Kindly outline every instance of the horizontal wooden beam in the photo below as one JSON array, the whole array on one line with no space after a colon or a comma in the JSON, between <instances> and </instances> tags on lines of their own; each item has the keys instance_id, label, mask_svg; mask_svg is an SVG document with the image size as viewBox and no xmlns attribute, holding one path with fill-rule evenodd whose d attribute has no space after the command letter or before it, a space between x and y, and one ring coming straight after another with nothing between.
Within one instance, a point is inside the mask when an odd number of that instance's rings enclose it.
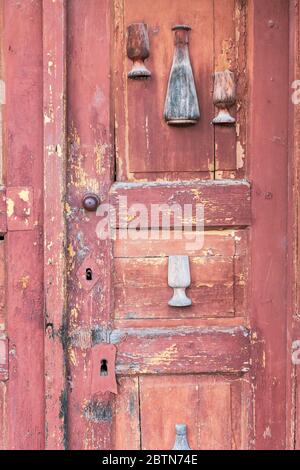
<instances>
[{"instance_id":1,"label":"horizontal wooden beam","mask_svg":"<svg viewBox=\"0 0 300 470\"><path fill-rule=\"evenodd\" d=\"M110 203L116 211L117 217L111 219L111 225L118 227L129 227L134 217L134 205L138 203L137 210L142 204L146 209L149 220L149 227L156 228L162 228L162 216L156 221L152 215L157 209L157 205L164 205L163 212L170 215L171 227L182 226L197 226L197 221L195 217L197 204L202 204L204 209L204 223L205 227L249 226L251 222L250 189L250 184L246 181L221 180L223 181L181 182L115 183L112 187L110 193ZM176 206L181 208L182 214L177 220L173 209ZM188 215L188 205L193 206L192 217Z\"/></svg>"},{"instance_id":2,"label":"horizontal wooden beam","mask_svg":"<svg viewBox=\"0 0 300 470\"><path fill-rule=\"evenodd\" d=\"M234 374L248 372L250 365L250 343L248 330L241 326L236 327L222 328L209 327L205 328L186 327L172 328L132 328L117 330L113 330L110 336L110 342L116 344L117 348L116 373L123 375L148 374L169 374L230 373Z\"/></svg>"}]
</instances>

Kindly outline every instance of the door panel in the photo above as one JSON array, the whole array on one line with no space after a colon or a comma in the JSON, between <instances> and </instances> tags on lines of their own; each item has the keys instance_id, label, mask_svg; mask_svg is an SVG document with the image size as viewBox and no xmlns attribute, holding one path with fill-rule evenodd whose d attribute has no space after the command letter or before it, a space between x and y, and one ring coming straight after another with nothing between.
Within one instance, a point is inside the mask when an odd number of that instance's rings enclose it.
<instances>
[{"instance_id":1,"label":"door panel","mask_svg":"<svg viewBox=\"0 0 300 470\"><path fill-rule=\"evenodd\" d=\"M135 0L117 0L115 4L115 28L114 81L117 175L118 181L138 179L156 180L161 178L176 179L213 178L217 170L220 178L224 169L226 177L235 177L236 171L241 175L244 164L244 137L245 129L244 108L241 104L245 98L244 93L244 80L246 57L244 49L245 19L245 7L242 2L218 0L187 1L173 0L165 0L163 5L149 0L142 2ZM197 125L179 130L164 123L163 111L167 85L173 54L173 34L170 28L180 22L191 26L190 45L190 53L200 108L200 112L206 119L201 119ZM234 69L239 78L238 83L239 90L238 104L239 126L237 130L233 127L215 128L210 124L215 112L212 99L213 82L212 77L214 70L223 70L227 68ZM150 55L147 65L152 74L151 79L139 81L126 79L132 63L126 56L126 31L128 24L143 21L148 25L150 45Z\"/></svg>"},{"instance_id":2,"label":"door panel","mask_svg":"<svg viewBox=\"0 0 300 470\"><path fill-rule=\"evenodd\" d=\"M230 177L235 178L245 165L240 133L245 124L241 112L232 111L238 118L238 127L211 126L214 110L212 98L213 72L230 67L239 75L239 64L245 68L246 59L238 37L244 34L245 4L208 0L196 2L142 2L117 0L115 4L114 96L115 102L116 181L110 191L110 200L117 214L124 198L128 206L139 202L148 210L148 230L142 228L137 237L131 228L135 215L122 214L111 222L117 230L113 247L114 265L113 281L115 329L109 338L117 347L116 372L124 391L125 406L122 396L117 396L116 431L116 445L123 446L121 434L125 422L134 428L132 444L126 437L126 446L147 449L170 449L174 443L175 424L182 422L188 425L191 448L224 448L241 447L241 415L246 423L245 394L239 399L239 411L231 400L231 384L240 384L238 377L248 372L250 360L250 340L247 328L247 293L248 233L246 227L251 224L249 184L245 181L199 184L198 179ZM179 23L191 25L190 53L201 112L200 121L194 127L175 128L166 124L162 115L173 51L172 25ZM150 57L146 64L152 75L150 79L140 81L127 78L132 63L126 56L126 32L128 24L142 20L148 25L150 44ZM173 290L168 286L168 256L188 253L192 283L188 291L193 305L185 309L167 306ZM198 202L204 203L205 232L203 236L204 245L188 250L185 238L177 240L181 225L195 225L195 216L187 218L184 212L185 204L191 204L194 210ZM164 231L163 219L153 219L151 211L154 204L165 204L172 230L171 234ZM223 319L222 324L205 327L200 322L204 319ZM219 380L214 374L231 374L231 379ZM181 215L171 211L172 204L180 205ZM239 424L230 422L234 411L239 415ZM137 179L162 181L158 183L135 183ZM125 227L130 229L125 239L119 235ZM233 317L237 319L234 327L225 321ZM132 408L130 420L122 415ZM138 377L138 381L127 380L124 376ZM196 374L211 373L209 379ZM236 107L240 110L243 96ZM127 387L131 389L130 401ZM242 73L239 79L242 87Z\"/></svg>"},{"instance_id":3,"label":"door panel","mask_svg":"<svg viewBox=\"0 0 300 470\"><path fill-rule=\"evenodd\" d=\"M264 339L252 323L252 313L249 309L252 280L248 274L251 267L250 250L254 251L252 235L256 215L251 212L253 182L245 179L245 162L253 164L246 153L246 86L255 87L247 63L253 33L248 10L254 14L252 2L216 0L173 2L122 0L108 1L74 0L68 3L68 133L69 138L67 223L68 227L68 381L68 440L70 448L171 449L175 439L175 423L187 423L189 444L194 449L239 449L255 446L252 432L260 411L252 407L257 380L256 371L263 375ZM191 25L190 53L201 111L200 121L194 127L172 128L163 121L163 110L169 72L174 50L171 26L180 22ZM215 113L212 95L212 72L230 68L235 72L238 93L236 106L231 110L237 121L235 126L223 127L210 125ZM147 22L149 31L150 57L146 64L153 76L145 81L131 80L126 76L132 65L126 54L126 29L131 22ZM173 290L168 286L168 259L170 255L189 255L191 284L187 292L193 303L191 307L177 308L167 306ZM100 211L109 203L110 226L115 239L101 240L98 235L99 213L87 212L82 207L82 197L88 191L100 196ZM108 343L116 351L116 363L109 363L109 371L117 380L117 394L95 390L93 384L99 383L100 365L106 356L99 352ZM195 235L199 232L194 210L200 202L204 207L203 245L189 249L184 240L177 239L183 227ZM128 208L137 203L147 211L147 225L138 226L136 215L122 210L125 199ZM165 238L163 218L150 218L153 204L163 206L163 215L168 216L171 230ZM258 152L250 157L258 164L266 158ZM183 209L189 203L194 211L188 218ZM88 269L92 274L92 281L84 277ZM179 216L174 213L173 205L179 207ZM273 33L285 35L275 28ZM278 0L284 12L284 3Z\"/></svg>"},{"instance_id":4,"label":"door panel","mask_svg":"<svg viewBox=\"0 0 300 470\"><path fill-rule=\"evenodd\" d=\"M186 423L188 440L192 449L279 449L299 447L297 371L290 359L292 341L299 339L297 289L286 281L297 276L297 203L297 170L292 181L293 165L297 168L298 108L289 102L290 87L298 72L300 0L71 0L0 0L1 44L2 48L1 79L3 130L3 163L1 170L0 208L0 420L4 422L0 434L0 447L12 449L171 449L175 440L175 424ZM174 47L172 25L184 22L191 26L189 50L201 112L200 120L194 126L173 128L164 121L163 110ZM150 55L146 62L152 77L142 81L127 78L133 62L126 55L126 29L133 22L148 23ZM236 122L228 127L210 124L217 111L213 105L213 72L234 71L237 92L236 103L229 109ZM188 255L192 283L186 291L193 304L187 308L167 306L172 293L167 275L170 255ZM109 203L111 238L99 238L99 222ZM82 205L87 192L100 197L99 211L89 212ZM130 209L136 203L146 211L146 224L139 225L138 213L123 211L125 202ZM203 241L203 245L188 247L185 238L177 238L183 229ZM195 218L197 204L204 205L204 231ZM151 218L153 205L160 206L160 217ZM185 213L186 203L192 207L192 213ZM170 233L164 226L169 219Z\"/></svg>"},{"instance_id":5,"label":"door panel","mask_svg":"<svg viewBox=\"0 0 300 470\"><path fill-rule=\"evenodd\" d=\"M159 240L129 240L116 240L114 254L114 287L115 307L114 311L115 319L175 318L228 317L245 314L244 305L246 278L246 254L241 246L244 242L245 230L209 231L205 233L204 246L200 249L189 251L189 256L191 275L191 283L189 294L194 301L190 308L174 308L167 306L172 294L172 290L168 285L168 256L186 252L186 240L176 240L174 234L172 240L162 240L162 234L158 234Z\"/></svg>"},{"instance_id":6,"label":"door panel","mask_svg":"<svg viewBox=\"0 0 300 470\"><path fill-rule=\"evenodd\" d=\"M191 449L222 449L227 450L244 448L247 422L243 413L244 406L243 397L245 386L243 379L228 380L228 378L203 376L170 376L156 377L143 376L139 379L125 378L120 379L120 388L121 392L117 398L116 407L116 413L121 418L116 421L116 448L131 449L141 448L145 450L158 449L166 450L171 449L174 444L174 430L177 423L186 423L188 430L187 438Z\"/></svg>"}]
</instances>

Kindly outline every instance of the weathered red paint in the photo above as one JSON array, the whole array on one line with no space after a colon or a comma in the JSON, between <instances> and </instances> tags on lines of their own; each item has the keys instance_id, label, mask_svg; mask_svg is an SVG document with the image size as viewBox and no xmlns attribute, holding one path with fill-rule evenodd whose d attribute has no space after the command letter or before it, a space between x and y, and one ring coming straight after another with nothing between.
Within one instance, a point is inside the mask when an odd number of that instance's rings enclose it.
<instances>
[{"instance_id":1,"label":"weathered red paint","mask_svg":"<svg viewBox=\"0 0 300 470\"><path fill-rule=\"evenodd\" d=\"M43 124L42 120L43 100L42 47L42 2L26 0L21 2L13 0L3 2L4 26L3 33L6 93L5 118L5 183L8 193L15 192L15 188L31 188L33 192L31 212L32 222L29 228L21 223L8 228L6 243L7 273L7 334L9 338L9 377L7 395L7 447L11 449L35 449L44 448L45 429L44 416L44 363L43 266ZM8 220L10 213L11 206L8 206Z\"/></svg>"},{"instance_id":2,"label":"weathered red paint","mask_svg":"<svg viewBox=\"0 0 300 470\"><path fill-rule=\"evenodd\" d=\"M250 79L251 83L248 150L251 182L252 180L252 211L254 218L251 234L251 279L250 302L250 322L253 334L254 350L256 344L262 344L263 354L255 364L252 375L253 383L253 399L255 403L254 420L253 428L255 447L261 449L283 449L286 444L286 430L282 423L286 422L286 344L287 292L287 240L288 134L288 97L289 87L288 76L289 64L288 59L289 41L288 32L289 10L286 0L264 1L255 0L251 2L250 15L250 23L253 33L253 42L251 50L251 66ZM275 52L277 57L275 67L274 58Z\"/></svg>"},{"instance_id":3,"label":"weathered red paint","mask_svg":"<svg viewBox=\"0 0 300 470\"><path fill-rule=\"evenodd\" d=\"M194 209L194 217L196 204L203 204L205 209L203 222L206 227L216 227L245 226L250 225L251 219L250 194L250 185L246 182L210 182L191 182L159 183L155 185L148 183L117 183L113 184L110 192L110 202L114 208L118 210L120 203L122 197L126 197L128 208L137 201L146 207L150 218L152 204L168 204L171 211L173 205L181 206L182 216L178 221L179 226L186 225L196 225L195 219L184 221L184 204L192 205ZM126 227L130 221L126 220L127 213L123 216L121 210L120 215L116 220L116 226ZM152 220L152 228L160 228L162 225L156 226L154 221ZM171 213L171 227L174 228L174 221ZM112 217L112 225L114 221ZM159 223L162 223L160 218Z\"/></svg>"},{"instance_id":4,"label":"weathered red paint","mask_svg":"<svg viewBox=\"0 0 300 470\"><path fill-rule=\"evenodd\" d=\"M6 194L5 188L1 188L0 191L0 232L1 234L5 234L7 230L7 225L6 206Z\"/></svg>"},{"instance_id":5,"label":"weathered red paint","mask_svg":"<svg viewBox=\"0 0 300 470\"><path fill-rule=\"evenodd\" d=\"M102 201L107 200L113 174L112 145L112 129L110 99L111 2L107 0L90 0L86 1L76 0L68 3L68 63L68 138L69 142L67 174L68 190L67 199L68 247L68 327L70 336L76 335L83 339L79 342L69 344L68 355L70 381L68 405L68 445L70 449L108 449L112 447L112 393L94 398L91 386L92 352L91 343L93 327L98 326L103 329L103 341L109 341L106 332L111 326L110 313L112 309L111 302L111 241L100 241L96 234L96 226L99 220L95 212L87 212L82 207L82 197L89 192L96 192ZM79 286L80 266L92 256L99 269L99 280L91 291ZM83 327L83 335L77 332Z\"/></svg>"},{"instance_id":6,"label":"weathered red paint","mask_svg":"<svg viewBox=\"0 0 300 470\"><path fill-rule=\"evenodd\" d=\"M66 0L58 0L54 3L50 0L43 0L43 113L44 147L44 300L45 352L45 426L47 431L45 445L46 449L62 449L67 447L67 404L66 339L67 309L66 272L66 234L65 217L66 175L67 144L66 137Z\"/></svg>"},{"instance_id":7,"label":"weathered red paint","mask_svg":"<svg viewBox=\"0 0 300 470\"><path fill-rule=\"evenodd\" d=\"M118 393L117 387L116 376L115 361L116 363L116 346L112 344L102 343L93 346L92 351L91 380L92 378L91 390L92 396L100 396L108 392L116 394Z\"/></svg>"},{"instance_id":8,"label":"weathered red paint","mask_svg":"<svg viewBox=\"0 0 300 470\"><path fill-rule=\"evenodd\" d=\"M159 449L170 449L174 443L176 422L186 422L189 442L192 449L264 449L299 448L299 371L290 361L292 340L299 339L298 236L299 107L288 107L289 82L299 74L299 1L271 0L203 0L197 5L193 1L83 0L12 0L0 2L4 19L4 76L6 84L4 181L0 191L0 253L0 418L4 423L0 436L0 447L14 449ZM167 256L185 253L185 244L174 236L169 240L128 240L102 241L96 236L97 213L85 210L81 202L88 192L118 208L119 197L127 196L127 203L143 203L149 211L152 203L178 205L204 203L206 231L203 248L189 252L192 282L188 292L194 304L186 309L172 309L167 303L172 292L167 283ZM191 24L191 56L202 115L199 123L191 129L172 129L164 124L162 112L173 48L170 27L179 22ZM222 128L209 125L214 114L211 73L228 68L234 71L237 81L236 127ZM148 22L151 57L145 61L153 76L146 83L126 79L132 64L126 54L125 32L129 23ZM108 375L100 375L101 360L108 360ZM128 218L115 221L117 229L130 225ZM286 284L293 278L293 289ZM288 117L292 126L288 134Z\"/></svg>"},{"instance_id":9,"label":"weathered red paint","mask_svg":"<svg viewBox=\"0 0 300 470\"><path fill-rule=\"evenodd\" d=\"M287 445L288 449L300 449L300 419L299 366L293 365L290 359L292 351L293 342L299 340L300 336L299 293L299 251L298 242L300 226L299 225L299 168L300 156L299 150L300 124L300 109L299 105L295 106L291 99L290 103L289 126L289 184L288 239L288 276L289 281L288 286L288 312L287 323L288 327L287 342L287 378L286 382L287 386ZM290 70L289 81L291 85L295 80L299 78L300 74L299 42L300 38L300 1L290 2Z\"/></svg>"}]
</instances>

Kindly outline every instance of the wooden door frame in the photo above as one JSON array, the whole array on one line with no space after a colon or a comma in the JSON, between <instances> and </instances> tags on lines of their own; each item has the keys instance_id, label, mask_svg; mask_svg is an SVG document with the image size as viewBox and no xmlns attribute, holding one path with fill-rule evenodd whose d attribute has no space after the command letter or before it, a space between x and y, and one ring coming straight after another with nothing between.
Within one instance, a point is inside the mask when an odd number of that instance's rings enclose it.
<instances>
[{"instance_id":1,"label":"wooden door frame","mask_svg":"<svg viewBox=\"0 0 300 470\"><path fill-rule=\"evenodd\" d=\"M250 243L250 324L253 348L252 391L255 402L253 421L253 440L257 449L281 449L286 447L286 370L287 282L287 218L288 196L288 146L289 38L288 34L289 22L288 6L284 0L262 2L255 0L249 4L249 30L251 36L249 46L250 59L249 82L251 88L249 97L248 166L248 173L252 187L252 221Z\"/></svg>"},{"instance_id":2,"label":"wooden door frame","mask_svg":"<svg viewBox=\"0 0 300 470\"><path fill-rule=\"evenodd\" d=\"M7 277L7 334L9 338L9 373L8 390L1 409L8 426L1 446L12 449L33 448L63 449L67 447L67 377L65 360L66 354L66 214L64 205L66 190L66 16L67 0L43 0L41 7L26 1L19 10L15 2L8 3L1 1L5 21L14 16L14 25L4 27L4 56L6 87L6 108L5 115L6 193L13 197L14 189L27 188L34 193L34 212L37 223L30 231L11 225L9 219L6 237ZM250 91L250 117L259 114L273 120L273 137L281 138L284 131L287 143L267 139L259 123L250 118L248 160L254 155L260 155L260 166L250 165L250 177L256 181L252 194L255 217L251 230L253 239L250 298L252 305L253 350L256 358L252 369L260 376L258 385L252 382L258 402L269 401L270 406L254 417L250 431L253 448L300 448L300 416L299 369L291 366L291 345L293 340L300 338L299 315L299 282L300 263L297 246L300 228L298 212L299 200L300 144L299 140L300 118L299 106L287 106L288 92L276 97L285 116L272 115L273 81L269 87L268 57L260 46L263 35L275 31L282 18L274 12L274 0L249 0L249 24L252 34L249 52L252 59L250 72L255 87ZM294 78L300 78L300 65L299 0L290 0L289 24L290 58L289 64L282 57L281 81L288 90ZM283 348L280 365L276 358L264 354L261 339L277 348L277 339L281 334ZM273 246L275 268L266 273L264 263L255 253L263 252ZM27 56L28 28L33 28L36 40L32 52L37 62L29 65L23 62ZM34 172L20 171L25 162L21 146L29 144ZM278 221L265 214L279 208L283 215L289 207L288 217ZM275 156L281 168L275 179L269 171ZM262 309L260 292L262 275L268 282ZM270 329L270 318L275 318L267 298L276 299L276 320ZM108 76L110 71L110 54L103 54L102 65ZM40 248L20 264L20 254L26 250L32 254L32 245ZM28 71L27 82L16 71L21 63ZM31 304L33 296L39 301L35 307L36 316L32 319ZM23 97L29 93L32 98L32 90L36 91L29 108ZM45 326L42 305L43 287L45 303ZM285 240L289 239L287 266ZM281 332L282 324L287 326L285 338ZM103 0L102 9L109 8L107 0ZM29 384L24 400L24 382ZM42 172L42 154L44 154L44 178ZM29 367L34 355L35 367ZM28 275L32 288L27 289ZM45 380L40 378L44 366ZM44 228L44 253L42 248ZM38 267L44 265L44 273ZM289 134L287 129L289 115ZM54 231L53 216L56 224Z\"/></svg>"},{"instance_id":3,"label":"wooden door frame","mask_svg":"<svg viewBox=\"0 0 300 470\"><path fill-rule=\"evenodd\" d=\"M300 392L299 388L300 380L300 370L299 365L293 365L291 359L293 348L292 346L294 341L299 341L300 337L300 285L299 281L300 273L299 241L300 233L300 186L299 182L300 174L300 104L295 105L292 101L292 94L294 90L291 84L296 80L300 80L300 0L290 1L290 27L289 31L290 39L290 56L289 79L290 88L289 109L289 170L288 235L288 304L287 327L287 418L287 449L300 449Z\"/></svg>"}]
</instances>

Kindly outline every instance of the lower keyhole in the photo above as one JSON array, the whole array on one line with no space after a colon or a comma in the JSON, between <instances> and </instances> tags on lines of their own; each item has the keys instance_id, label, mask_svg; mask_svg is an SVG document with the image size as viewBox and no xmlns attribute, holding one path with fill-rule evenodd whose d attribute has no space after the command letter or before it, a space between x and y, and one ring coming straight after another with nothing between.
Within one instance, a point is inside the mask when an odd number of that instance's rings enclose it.
<instances>
[{"instance_id":1,"label":"lower keyhole","mask_svg":"<svg viewBox=\"0 0 300 470\"><path fill-rule=\"evenodd\" d=\"M102 361L101 359L100 374L102 376L107 376L108 374L108 370L107 361L108 360L104 359Z\"/></svg>"},{"instance_id":2,"label":"lower keyhole","mask_svg":"<svg viewBox=\"0 0 300 470\"><path fill-rule=\"evenodd\" d=\"M86 279L87 281L91 281L92 279L92 270L91 268L87 268L86 271Z\"/></svg>"}]
</instances>

